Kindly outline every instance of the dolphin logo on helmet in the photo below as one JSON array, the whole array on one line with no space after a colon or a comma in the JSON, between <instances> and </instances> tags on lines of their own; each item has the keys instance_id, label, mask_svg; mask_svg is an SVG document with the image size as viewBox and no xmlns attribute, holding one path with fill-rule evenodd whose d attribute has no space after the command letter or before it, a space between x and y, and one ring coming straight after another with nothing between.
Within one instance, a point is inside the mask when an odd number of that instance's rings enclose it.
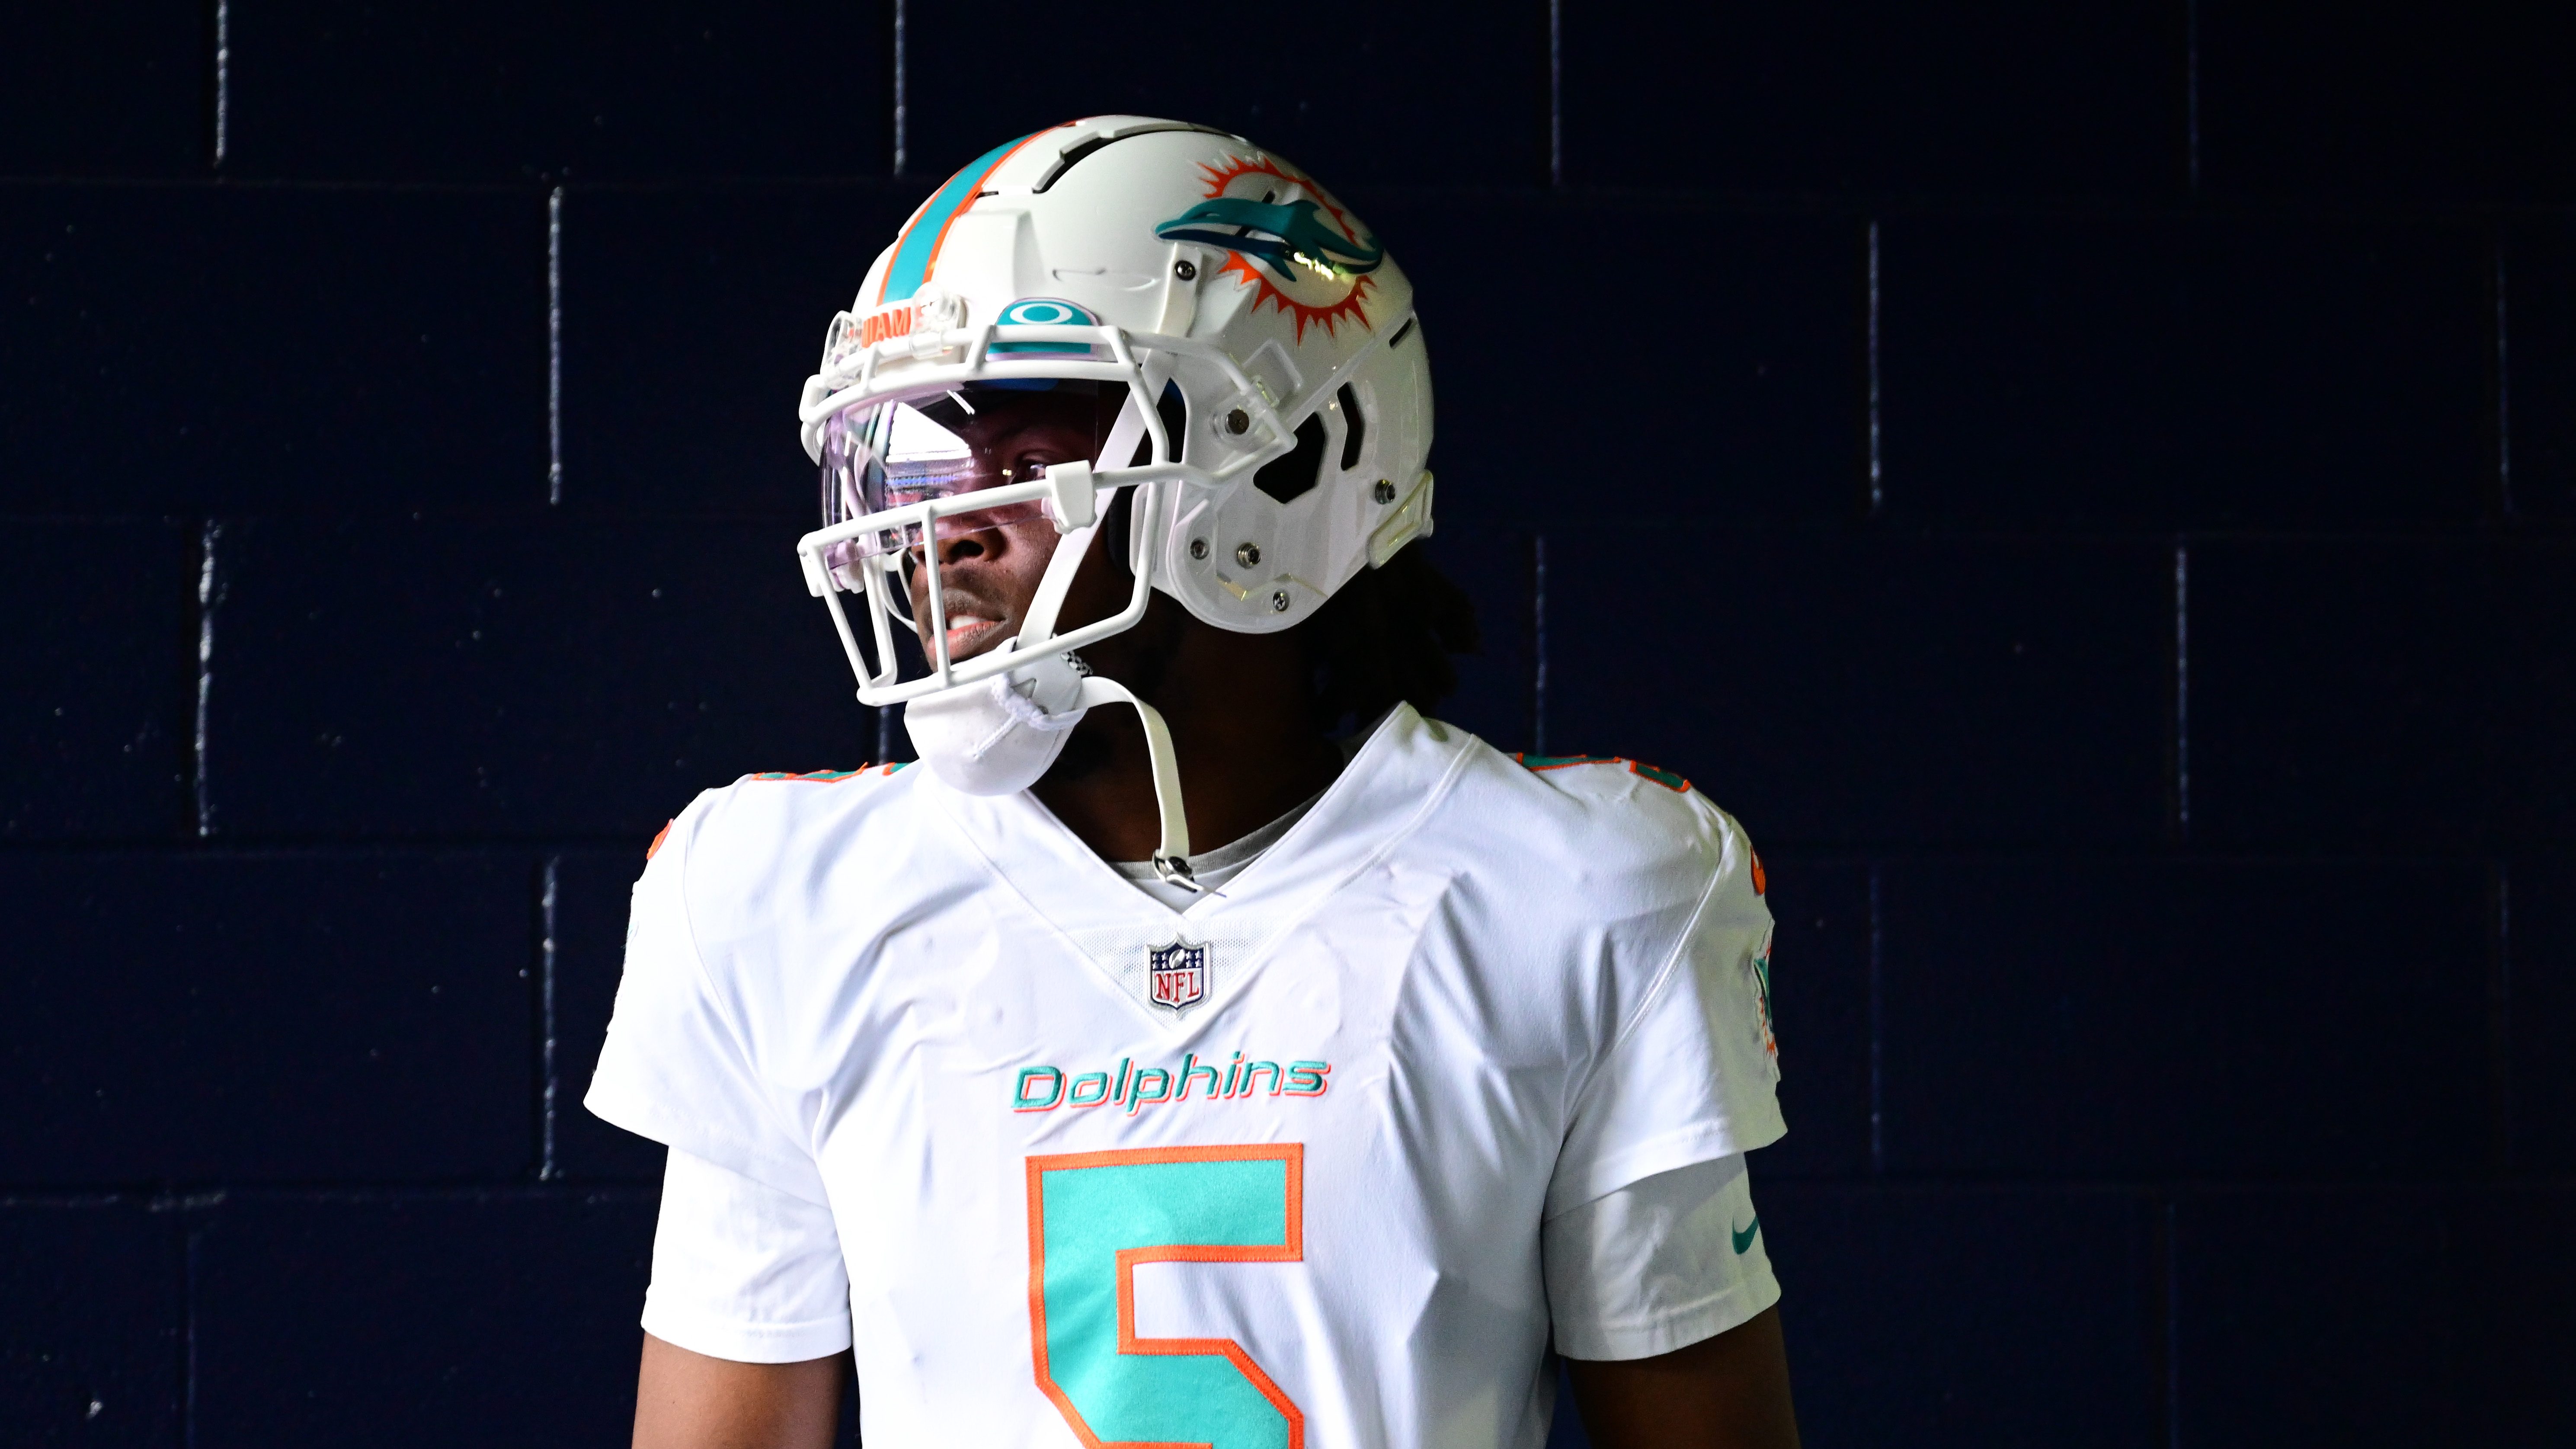
<instances>
[{"instance_id":1,"label":"dolphin logo on helmet","mask_svg":"<svg viewBox=\"0 0 2576 1449\"><path fill-rule=\"evenodd\" d=\"M1155 235L1162 240L1204 243L1255 256L1283 281L1298 280L1287 265L1292 261L1323 271L1360 276L1377 270L1385 256L1373 235L1356 241L1345 237L1319 218L1319 203L1303 198L1285 203L1267 203L1246 198L1220 196L1201 202L1178 217L1155 226Z\"/></svg>"}]
</instances>

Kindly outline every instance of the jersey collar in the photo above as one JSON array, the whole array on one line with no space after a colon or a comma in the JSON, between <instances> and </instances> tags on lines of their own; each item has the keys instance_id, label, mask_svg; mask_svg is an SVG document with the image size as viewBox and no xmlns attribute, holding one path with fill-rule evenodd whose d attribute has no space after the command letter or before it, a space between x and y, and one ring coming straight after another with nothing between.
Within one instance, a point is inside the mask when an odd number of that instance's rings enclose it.
<instances>
[{"instance_id":1,"label":"jersey collar","mask_svg":"<svg viewBox=\"0 0 2576 1449\"><path fill-rule=\"evenodd\" d=\"M1381 862L1428 817L1452 786L1472 750L1473 737L1400 704L1383 719L1307 814L1229 883L1178 913L1137 889L1081 841L1030 793L978 798L926 778L921 786L996 881L1104 970L1116 977L1139 940L1222 939L1245 970L1252 969L1280 936L1347 884Z\"/></svg>"}]
</instances>

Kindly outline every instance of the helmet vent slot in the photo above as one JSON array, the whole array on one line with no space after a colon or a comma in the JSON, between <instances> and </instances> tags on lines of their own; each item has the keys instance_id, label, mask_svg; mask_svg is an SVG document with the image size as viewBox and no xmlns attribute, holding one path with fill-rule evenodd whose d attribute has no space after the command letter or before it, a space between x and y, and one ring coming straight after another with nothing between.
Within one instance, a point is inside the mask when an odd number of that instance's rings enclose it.
<instances>
[{"instance_id":1,"label":"helmet vent slot","mask_svg":"<svg viewBox=\"0 0 2576 1449\"><path fill-rule=\"evenodd\" d=\"M1033 189L1033 193L1043 193L1074 165L1098 150L1110 144L1119 137L1102 135L1090 138L1064 150L1055 164Z\"/></svg>"},{"instance_id":2,"label":"helmet vent slot","mask_svg":"<svg viewBox=\"0 0 2576 1449\"><path fill-rule=\"evenodd\" d=\"M1387 346L1390 350L1401 346L1414 330L1416 318L1408 317L1406 321L1388 341Z\"/></svg>"},{"instance_id":3,"label":"helmet vent slot","mask_svg":"<svg viewBox=\"0 0 2576 1449\"><path fill-rule=\"evenodd\" d=\"M1354 389L1347 383L1339 388L1337 396L1344 417L1345 431L1340 461L1340 468L1346 472L1356 468L1362 453L1365 435L1365 425Z\"/></svg>"},{"instance_id":4,"label":"helmet vent slot","mask_svg":"<svg viewBox=\"0 0 2576 1449\"><path fill-rule=\"evenodd\" d=\"M1317 487L1326 444L1326 432L1320 416L1311 414L1297 427L1293 451L1261 467L1255 477L1255 487L1279 503L1286 504Z\"/></svg>"},{"instance_id":5,"label":"helmet vent slot","mask_svg":"<svg viewBox=\"0 0 2576 1449\"><path fill-rule=\"evenodd\" d=\"M1155 122L1090 137L1063 149L1057 160L1032 188L1033 194L1042 194L1048 190L1079 162L1114 142L1140 135L1174 131L1185 131L1231 138L1231 134L1215 128L1176 122Z\"/></svg>"}]
</instances>

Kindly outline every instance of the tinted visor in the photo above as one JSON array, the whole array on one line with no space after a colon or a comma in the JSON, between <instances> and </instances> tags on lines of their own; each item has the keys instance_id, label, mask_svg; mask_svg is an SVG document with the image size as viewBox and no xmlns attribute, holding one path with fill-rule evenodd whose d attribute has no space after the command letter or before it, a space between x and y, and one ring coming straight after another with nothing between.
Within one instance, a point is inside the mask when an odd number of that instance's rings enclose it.
<instances>
[{"instance_id":1,"label":"tinted visor","mask_svg":"<svg viewBox=\"0 0 2576 1449\"><path fill-rule=\"evenodd\" d=\"M822 431L822 514L826 527L893 508L1040 479L1049 465L1075 461L1096 462L1129 391L1124 383L1087 380L1012 379L974 383L913 396L854 405L827 418ZM1047 517L1044 503L1030 500L940 518L937 536L947 538ZM880 531L835 548L831 562L913 548L922 543L917 525Z\"/></svg>"}]
</instances>

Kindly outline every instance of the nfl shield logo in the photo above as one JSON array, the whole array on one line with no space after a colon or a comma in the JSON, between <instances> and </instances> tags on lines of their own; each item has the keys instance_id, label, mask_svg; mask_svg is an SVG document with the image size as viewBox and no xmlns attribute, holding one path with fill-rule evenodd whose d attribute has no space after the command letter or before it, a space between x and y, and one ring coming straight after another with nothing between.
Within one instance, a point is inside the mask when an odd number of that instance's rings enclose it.
<instances>
[{"instance_id":1,"label":"nfl shield logo","mask_svg":"<svg viewBox=\"0 0 2576 1449\"><path fill-rule=\"evenodd\" d=\"M1176 939L1171 945L1149 949L1149 997L1153 1004L1179 1011L1194 1005L1203 999L1206 988L1206 947Z\"/></svg>"}]
</instances>

